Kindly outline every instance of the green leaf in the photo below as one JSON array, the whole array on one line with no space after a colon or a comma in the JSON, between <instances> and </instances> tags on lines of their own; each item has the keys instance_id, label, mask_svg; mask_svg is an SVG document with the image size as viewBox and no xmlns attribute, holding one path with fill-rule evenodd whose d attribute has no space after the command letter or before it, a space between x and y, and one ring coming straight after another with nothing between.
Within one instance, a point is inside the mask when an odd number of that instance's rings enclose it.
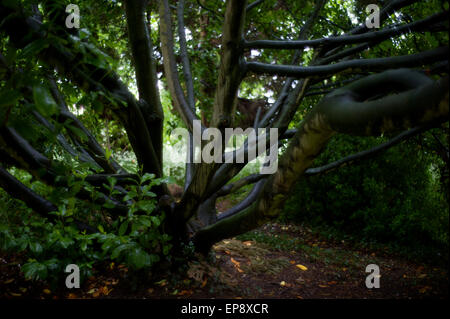
<instances>
[{"instance_id":1,"label":"green leaf","mask_svg":"<svg viewBox=\"0 0 450 319\"><path fill-rule=\"evenodd\" d=\"M33 86L33 96L36 108L37 108L38 112L44 116L49 117L58 113L59 112L59 108L47 88L43 85Z\"/></svg>"},{"instance_id":2,"label":"green leaf","mask_svg":"<svg viewBox=\"0 0 450 319\"><path fill-rule=\"evenodd\" d=\"M104 229L102 225L98 225L98 227L97 227L99 231L103 234L105 233Z\"/></svg>"},{"instance_id":3,"label":"green leaf","mask_svg":"<svg viewBox=\"0 0 450 319\"><path fill-rule=\"evenodd\" d=\"M43 249L41 245L37 242L30 242L29 245L30 249L33 253L38 254L42 253Z\"/></svg>"},{"instance_id":4,"label":"green leaf","mask_svg":"<svg viewBox=\"0 0 450 319\"><path fill-rule=\"evenodd\" d=\"M161 223L161 221L159 217L155 216L150 216L152 223L156 226L154 227L159 227Z\"/></svg>"},{"instance_id":5,"label":"green leaf","mask_svg":"<svg viewBox=\"0 0 450 319\"><path fill-rule=\"evenodd\" d=\"M146 173L145 173L142 178L141 181L141 183L144 183L150 180L152 180L156 177L155 176L154 174Z\"/></svg>"},{"instance_id":6,"label":"green leaf","mask_svg":"<svg viewBox=\"0 0 450 319\"><path fill-rule=\"evenodd\" d=\"M124 251L126 249L130 248L130 244L124 244L120 245L113 250L111 254L111 259L115 259L118 258L122 251Z\"/></svg>"},{"instance_id":7,"label":"green leaf","mask_svg":"<svg viewBox=\"0 0 450 319\"><path fill-rule=\"evenodd\" d=\"M143 226L150 227L151 225L151 221L148 216L140 216L139 221Z\"/></svg>"},{"instance_id":8,"label":"green leaf","mask_svg":"<svg viewBox=\"0 0 450 319\"><path fill-rule=\"evenodd\" d=\"M140 269L142 268L151 266L152 262L152 259L154 262L155 258L151 258L151 256L146 252L140 248L138 247L133 247L135 248L129 250L127 253L127 261L129 265L136 269Z\"/></svg>"},{"instance_id":9,"label":"green leaf","mask_svg":"<svg viewBox=\"0 0 450 319\"><path fill-rule=\"evenodd\" d=\"M124 221L126 222L123 222L119 228L119 236L123 236L125 233L128 227L129 222L128 221Z\"/></svg>"},{"instance_id":10,"label":"green leaf","mask_svg":"<svg viewBox=\"0 0 450 319\"><path fill-rule=\"evenodd\" d=\"M46 279L48 274L46 265L33 261L35 262L30 262L23 265L22 270L23 271L26 278L34 280L41 280Z\"/></svg>"},{"instance_id":11,"label":"green leaf","mask_svg":"<svg viewBox=\"0 0 450 319\"><path fill-rule=\"evenodd\" d=\"M30 43L22 50L21 55L22 58L30 58L34 56L44 49L48 47L49 45L46 40L42 39L38 39Z\"/></svg>"},{"instance_id":12,"label":"green leaf","mask_svg":"<svg viewBox=\"0 0 450 319\"><path fill-rule=\"evenodd\" d=\"M72 239L68 238L62 238L59 240L59 244L65 249L74 243L74 241Z\"/></svg>"}]
</instances>

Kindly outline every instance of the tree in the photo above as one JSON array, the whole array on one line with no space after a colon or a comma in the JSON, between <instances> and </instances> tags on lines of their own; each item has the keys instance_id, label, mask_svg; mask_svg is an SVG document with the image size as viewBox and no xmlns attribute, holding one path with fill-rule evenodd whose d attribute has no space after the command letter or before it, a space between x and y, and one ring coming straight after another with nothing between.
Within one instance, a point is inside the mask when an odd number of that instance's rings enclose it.
<instances>
[{"instance_id":1,"label":"tree","mask_svg":"<svg viewBox=\"0 0 450 319\"><path fill-rule=\"evenodd\" d=\"M0 5L1 67L0 186L11 196L23 201L37 213L52 218L56 205L25 185L7 169L13 166L27 171L36 179L52 187L68 187L70 178L77 166L42 148L44 144L59 147L74 160L89 168L83 179L101 194L93 198L87 188L81 188L74 196L75 200L99 203L113 219L126 215L133 200L127 197L130 187L140 177L121 166L104 143L109 137L89 131L89 119L96 119L100 125L112 121L123 128L141 171L157 178L163 178L164 115L159 85L167 86L174 111L192 136L194 121L203 119L202 130L208 125L223 132L240 121L236 112L240 90L279 91L271 105L261 104L251 118L256 128L278 128L279 140L275 144L282 152L276 173L271 175L253 174L229 183L249 162L247 156L245 163L187 163L184 191L180 201L174 202L164 183L153 189L159 201L156 210L166 212L164 231L171 236L174 245L192 240L198 251L205 252L217 241L246 232L277 217L294 183L306 175L324 172L359 157L368 157L398 143L402 140L448 121L448 5L437 1L425 4L412 0L380 1L380 29L370 29L363 23L354 25L348 17L349 10L361 21L365 20L365 6L360 2L343 4L338 1L301 1L289 5L284 1L259 0L249 3L241 0L213 1L167 1L130 0L126 1L79 1L82 29L67 28L64 23L67 15L63 1L5 1ZM367 136L398 133L391 141L376 148L319 168L311 168L313 162L333 135L340 133ZM248 184L255 184L249 195L234 207L218 216L215 206L216 200ZM94 232L97 225L91 225L85 220L74 219L79 228ZM87 114L74 114L72 105L78 103L88 110ZM113 178L113 193L105 187ZM138 98L131 92L134 84L137 88ZM217 68L213 66L217 55L220 51ZM242 149L248 153L248 139ZM188 153L192 156L192 143Z\"/></svg>"}]
</instances>

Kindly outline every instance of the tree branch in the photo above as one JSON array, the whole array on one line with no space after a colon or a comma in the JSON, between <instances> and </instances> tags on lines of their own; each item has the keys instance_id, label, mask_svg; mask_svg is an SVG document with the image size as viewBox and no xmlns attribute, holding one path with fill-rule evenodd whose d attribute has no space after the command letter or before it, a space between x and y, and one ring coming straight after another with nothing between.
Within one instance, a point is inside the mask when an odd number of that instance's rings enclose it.
<instances>
[{"instance_id":1,"label":"tree branch","mask_svg":"<svg viewBox=\"0 0 450 319\"><path fill-rule=\"evenodd\" d=\"M263 0L257 0L253 2L248 5L247 4L246 11L247 13L254 8L263 2L265 1Z\"/></svg>"},{"instance_id":2,"label":"tree branch","mask_svg":"<svg viewBox=\"0 0 450 319\"><path fill-rule=\"evenodd\" d=\"M421 20L400 26L391 26L383 30L353 35L345 35L334 37L323 38L311 40L290 40L286 41L266 40L244 41L244 48L251 49L299 49L307 47L315 47L327 45L346 45L369 41L376 41L380 42L390 38L393 36L397 36L414 31L424 30L425 27L448 19L448 10L431 16Z\"/></svg>"},{"instance_id":3,"label":"tree branch","mask_svg":"<svg viewBox=\"0 0 450 319\"><path fill-rule=\"evenodd\" d=\"M191 70L189 58L188 59L187 47L185 31L184 12L185 0L179 0L177 10L178 32L180 49L180 53L182 62L187 95L187 101L192 110L195 112L195 102L194 89Z\"/></svg>"},{"instance_id":4,"label":"tree branch","mask_svg":"<svg viewBox=\"0 0 450 319\"><path fill-rule=\"evenodd\" d=\"M193 128L193 121L198 119L196 115L186 100L186 99L179 81L178 73L174 51L174 43L172 29L172 25L169 5L167 0L161 0L159 5L160 23L160 28L161 50L162 51L164 68L168 86L175 108L181 117L186 126L187 126L191 132Z\"/></svg>"},{"instance_id":5,"label":"tree branch","mask_svg":"<svg viewBox=\"0 0 450 319\"><path fill-rule=\"evenodd\" d=\"M29 207L42 216L53 220L56 216L49 214L58 210L58 208L52 203L43 198L30 189L24 185L0 165L0 187L4 189L9 195L22 201ZM96 232L94 228L86 224L75 219L74 223L81 231Z\"/></svg>"},{"instance_id":6,"label":"tree branch","mask_svg":"<svg viewBox=\"0 0 450 319\"><path fill-rule=\"evenodd\" d=\"M154 150L159 161L162 166L162 157L163 137L162 133L164 116L160 100L159 91L157 85L156 68L152 52L153 52L152 44L149 32L149 27L146 22L145 15L145 10L148 0L126 0L125 7L129 41L134 64L137 84L140 98L146 101L146 103L140 103L139 106L145 118Z\"/></svg>"},{"instance_id":7,"label":"tree branch","mask_svg":"<svg viewBox=\"0 0 450 319\"><path fill-rule=\"evenodd\" d=\"M411 55L399 56L385 58L363 59L350 60L329 65L323 66L314 66L302 67L290 65L276 65L254 62L246 62L245 64L248 71L256 73L261 73L273 75L281 75L299 77L322 76L337 73L349 69L355 69L367 71L376 71L399 67L408 67L427 64L447 59L449 51L447 46Z\"/></svg>"},{"instance_id":8,"label":"tree branch","mask_svg":"<svg viewBox=\"0 0 450 319\"><path fill-rule=\"evenodd\" d=\"M304 175L311 176L320 174L351 164L356 161L364 159L371 158L392 147L409 138L428 130L431 126L423 126L421 127L416 127L409 130L403 132L386 142L376 146L368 150L362 151L340 159L334 162L318 167L313 168L309 168L305 171Z\"/></svg>"}]
</instances>

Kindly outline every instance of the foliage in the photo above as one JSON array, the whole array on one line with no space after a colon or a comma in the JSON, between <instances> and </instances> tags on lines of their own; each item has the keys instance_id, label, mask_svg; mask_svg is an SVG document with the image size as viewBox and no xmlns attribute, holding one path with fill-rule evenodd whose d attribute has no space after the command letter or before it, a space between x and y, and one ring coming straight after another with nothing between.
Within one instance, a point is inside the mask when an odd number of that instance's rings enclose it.
<instances>
[{"instance_id":1,"label":"foliage","mask_svg":"<svg viewBox=\"0 0 450 319\"><path fill-rule=\"evenodd\" d=\"M0 250L20 253L28 262L21 267L26 277L36 280L57 280L64 276L64 269L69 264L75 264L79 266L82 280L90 276L96 265L113 262L125 264L131 271L150 269L160 262L171 258L170 253L171 249L170 238L161 227L165 217L164 213L155 211L156 204L155 195L150 188L160 184L165 180L155 178L150 174L144 174L135 185L131 186L125 200L132 201L127 215L119 218L113 222L108 216L102 216L103 222L98 222L98 232L92 233L82 232L73 224L74 220L89 212L82 212L83 206L74 202L71 196L71 190L67 191L57 212L52 213L58 218L54 221L50 221L35 214L20 202L9 198L2 192L1 196L4 200L1 207L0 242ZM110 178L108 186L112 195L117 191L114 187L117 180ZM37 181L30 186L43 191L53 192L42 187ZM102 215L101 208L97 206L98 213ZM58 195L64 195L61 191Z\"/></svg>"},{"instance_id":2,"label":"foliage","mask_svg":"<svg viewBox=\"0 0 450 319\"><path fill-rule=\"evenodd\" d=\"M444 194L449 191L442 188L438 168L446 165L434 154L420 150L420 145L413 143L405 143L383 153L376 158L341 168L323 175L303 178L297 185L285 207L283 219L300 222L307 221L314 225L329 225L341 231L369 242L389 242L413 247L419 245L438 246L442 249L448 247L448 203ZM320 166L361 150L369 148L381 142L380 138L364 139L347 136L336 136L330 143L322 155L316 160L315 165Z\"/></svg>"}]
</instances>

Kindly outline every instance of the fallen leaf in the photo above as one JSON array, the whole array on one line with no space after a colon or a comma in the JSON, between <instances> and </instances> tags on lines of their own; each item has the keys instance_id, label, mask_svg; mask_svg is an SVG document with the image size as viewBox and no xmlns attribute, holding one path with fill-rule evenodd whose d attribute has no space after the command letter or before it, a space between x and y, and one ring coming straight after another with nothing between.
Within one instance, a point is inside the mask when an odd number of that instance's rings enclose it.
<instances>
[{"instance_id":1,"label":"fallen leaf","mask_svg":"<svg viewBox=\"0 0 450 319\"><path fill-rule=\"evenodd\" d=\"M252 244L252 242L250 241L244 241L243 244L247 246L251 246Z\"/></svg>"},{"instance_id":2,"label":"fallen leaf","mask_svg":"<svg viewBox=\"0 0 450 319\"><path fill-rule=\"evenodd\" d=\"M43 289L43 292L46 294L51 294L51 291L48 289Z\"/></svg>"},{"instance_id":3,"label":"fallen leaf","mask_svg":"<svg viewBox=\"0 0 450 319\"><path fill-rule=\"evenodd\" d=\"M162 280L154 283L160 286L161 287L163 287L167 285L167 280L165 279Z\"/></svg>"},{"instance_id":4,"label":"fallen leaf","mask_svg":"<svg viewBox=\"0 0 450 319\"><path fill-rule=\"evenodd\" d=\"M114 288L109 289L107 288L109 287L105 286L101 288L101 292L105 295L107 296Z\"/></svg>"},{"instance_id":5,"label":"fallen leaf","mask_svg":"<svg viewBox=\"0 0 450 319\"><path fill-rule=\"evenodd\" d=\"M423 294L424 293L431 289L431 287L429 286L426 286L422 287L420 290L419 288L419 292Z\"/></svg>"},{"instance_id":6,"label":"fallen leaf","mask_svg":"<svg viewBox=\"0 0 450 319\"><path fill-rule=\"evenodd\" d=\"M299 295L297 295L296 298L299 299L303 299L303 297Z\"/></svg>"},{"instance_id":7,"label":"fallen leaf","mask_svg":"<svg viewBox=\"0 0 450 319\"><path fill-rule=\"evenodd\" d=\"M238 267L240 266L240 262L236 261L232 256L230 259L233 264Z\"/></svg>"},{"instance_id":8,"label":"fallen leaf","mask_svg":"<svg viewBox=\"0 0 450 319\"><path fill-rule=\"evenodd\" d=\"M291 263L289 264L293 264L297 263L293 260L288 261Z\"/></svg>"},{"instance_id":9,"label":"fallen leaf","mask_svg":"<svg viewBox=\"0 0 450 319\"><path fill-rule=\"evenodd\" d=\"M328 286L327 285L323 285L319 284L318 286L322 288L327 288Z\"/></svg>"},{"instance_id":10,"label":"fallen leaf","mask_svg":"<svg viewBox=\"0 0 450 319\"><path fill-rule=\"evenodd\" d=\"M421 279L422 279L426 277L428 275L426 274L421 274L417 277Z\"/></svg>"},{"instance_id":11,"label":"fallen leaf","mask_svg":"<svg viewBox=\"0 0 450 319\"><path fill-rule=\"evenodd\" d=\"M193 291L191 290L183 290L177 295L181 296L188 295L188 296L193 294Z\"/></svg>"},{"instance_id":12,"label":"fallen leaf","mask_svg":"<svg viewBox=\"0 0 450 319\"><path fill-rule=\"evenodd\" d=\"M207 282L207 278L205 278L201 285L201 288L204 288L206 286Z\"/></svg>"},{"instance_id":13,"label":"fallen leaf","mask_svg":"<svg viewBox=\"0 0 450 319\"><path fill-rule=\"evenodd\" d=\"M237 272L243 273L243 271L240 267L240 262L236 261L235 259L231 257L230 259L231 261L235 266L235 268L239 271Z\"/></svg>"},{"instance_id":14,"label":"fallen leaf","mask_svg":"<svg viewBox=\"0 0 450 319\"><path fill-rule=\"evenodd\" d=\"M327 285L334 285L338 283L335 281L331 281L327 283L329 284Z\"/></svg>"},{"instance_id":15,"label":"fallen leaf","mask_svg":"<svg viewBox=\"0 0 450 319\"><path fill-rule=\"evenodd\" d=\"M14 278L12 278L7 280L3 283L5 284L8 284L13 282L14 280Z\"/></svg>"},{"instance_id":16,"label":"fallen leaf","mask_svg":"<svg viewBox=\"0 0 450 319\"><path fill-rule=\"evenodd\" d=\"M286 282L285 281L281 281L280 284L280 286L284 286L282 287L286 286Z\"/></svg>"},{"instance_id":17,"label":"fallen leaf","mask_svg":"<svg viewBox=\"0 0 450 319\"><path fill-rule=\"evenodd\" d=\"M10 292L11 295L15 297L19 297L23 295L19 293Z\"/></svg>"},{"instance_id":18,"label":"fallen leaf","mask_svg":"<svg viewBox=\"0 0 450 319\"><path fill-rule=\"evenodd\" d=\"M69 293L67 297L69 299L77 299L78 297L73 293Z\"/></svg>"},{"instance_id":19,"label":"fallen leaf","mask_svg":"<svg viewBox=\"0 0 450 319\"><path fill-rule=\"evenodd\" d=\"M306 266L299 264L297 264L296 267L304 271L306 271L308 268Z\"/></svg>"},{"instance_id":20,"label":"fallen leaf","mask_svg":"<svg viewBox=\"0 0 450 319\"><path fill-rule=\"evenodd\" d=\"M87 293L89 294L93 294L97 289L95 288L90 289Z\"/></svg>"}]
</instances>

